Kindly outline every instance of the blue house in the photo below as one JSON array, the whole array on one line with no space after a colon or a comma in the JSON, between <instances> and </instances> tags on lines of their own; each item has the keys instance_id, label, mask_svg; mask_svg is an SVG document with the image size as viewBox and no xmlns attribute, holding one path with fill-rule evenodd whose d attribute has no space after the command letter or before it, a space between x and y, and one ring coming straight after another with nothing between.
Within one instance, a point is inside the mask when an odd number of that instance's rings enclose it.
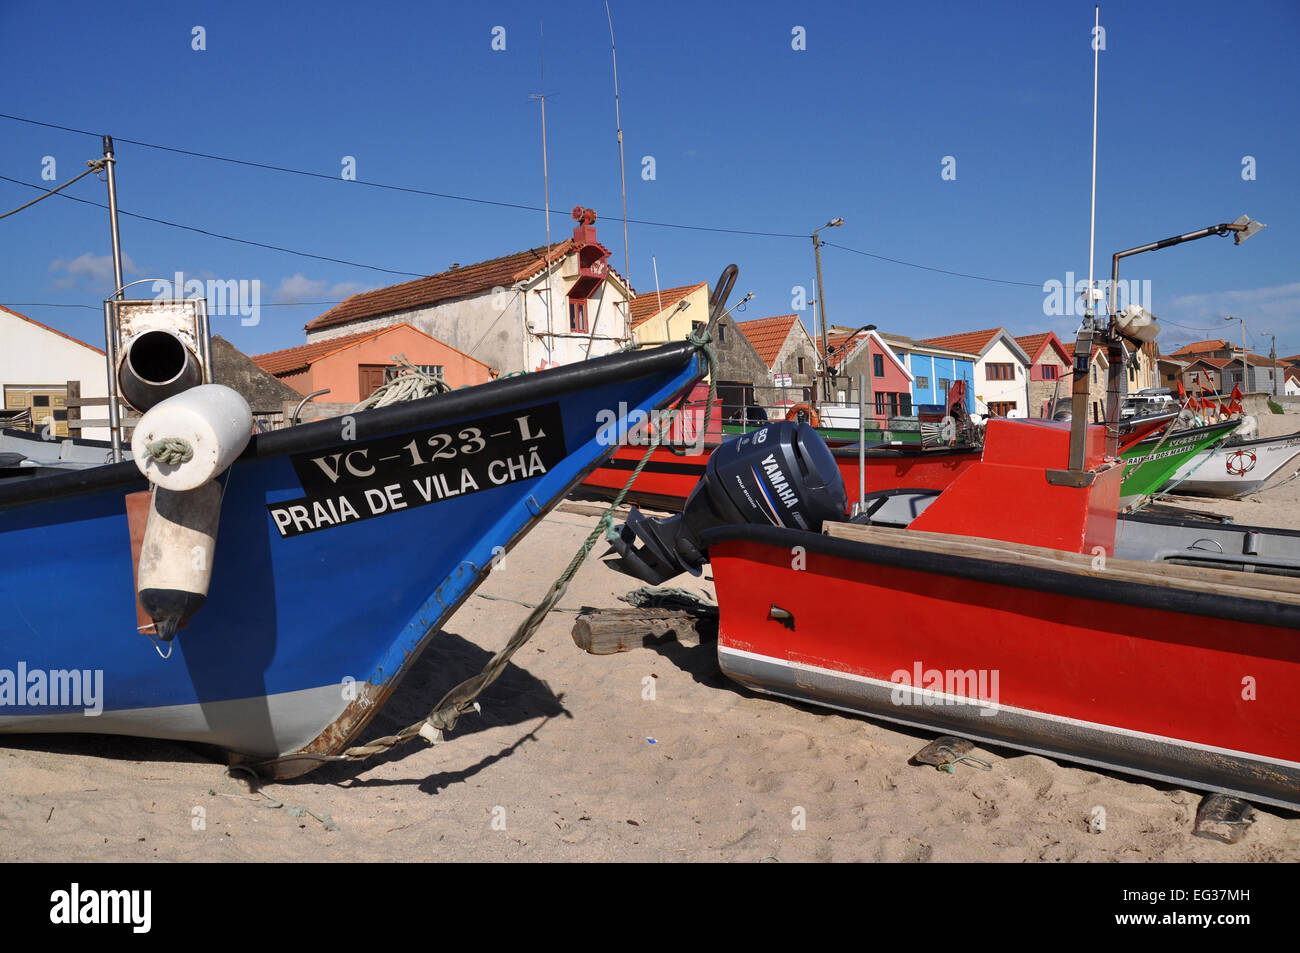
<instances>
[{"instance_id":1,"label":"blue house","mask_svg":"<svg viewBox=\"0 0 1300 953\"><path fill-rule=\"evenodd\" d=\"M974 382L974 367L979 355L923 343L902 335L882 334L881 336L906 364L913 377L912 386L913 404L947 404L947 396L953 383L960 380L966 382L965 406L969 413L975 413Z\"/></svg>"}]
</instances>

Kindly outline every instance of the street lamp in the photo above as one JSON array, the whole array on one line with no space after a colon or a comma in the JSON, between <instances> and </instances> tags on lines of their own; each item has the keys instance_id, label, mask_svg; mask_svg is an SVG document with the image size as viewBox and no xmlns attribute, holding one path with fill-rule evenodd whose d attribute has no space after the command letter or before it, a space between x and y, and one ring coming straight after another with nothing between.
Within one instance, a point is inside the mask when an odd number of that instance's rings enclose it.
<instances>
[{"instance_id":1,"label":"street lamp","mask_svg":"<svg viewBox=\"0 0 1300 953\"><path fill-rule=\"evenodd\" d=\"M1108 304L1108 323L1100 335L1110 347L1106 420L1106 453L1112 457L1116 454L1118 443L1119 390L1125 381L1123 362L1117 352L1122 334L1118 328L1116 300L1120 259L1215 235L1222 236L1233 234L1234 244L1239 245L1267 226L1243 215L1231 223L1222 223L1118 252L1113 255ZM1086 417L1088 405L1088 366L1091 356L1095 328L1091 320L1086 320L1078 335L1075 351L1074 382L1072 398L1072 418L1074 422L1071 434L1069 468L1070 474L1080 474L1084 471ZM1060 479L1068 480L1079 478L1063 474Z\"/></svg>"},{"instance_id":2,"label":"street lamp","mask_svg":"<svg viewBox=\"0 0 1300 953\"><path fill-rule=\"evenodd\" d=\"M819 232L826 228L843 226L844 222L843 217L836 217L812 233L816 261L818 312L820 327L821 349L823 357L823 381L822 386L823 394L829 390L829 355L827 351L827 325L825 312L824 293L820 252Z\"/></svg>"}]
</instances>

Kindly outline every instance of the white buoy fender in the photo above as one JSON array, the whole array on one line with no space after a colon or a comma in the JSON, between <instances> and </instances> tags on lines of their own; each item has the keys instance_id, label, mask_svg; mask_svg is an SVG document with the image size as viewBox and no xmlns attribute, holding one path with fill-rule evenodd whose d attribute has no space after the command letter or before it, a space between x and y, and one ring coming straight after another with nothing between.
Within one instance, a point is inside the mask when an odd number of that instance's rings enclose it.
<instances>
[{"instance_id":1,"label":"white buoy fender","mask_svg":"<svg viewBox=\"0 0 1300 953\"><path fill-rule=\"evenodd\" d=\"M144 476L159 487L174 491L191 490L211 481L226 469L243 452L252 436L252 415L249 406L240 394L227 386L205 383L164 400L146 412L135 429L132 439L132 453L137 465ZM174 446L188 445L193 455L184 462L172 462L165 456L161 461L148 451L151 446L157 447L164 439Z\"/></svg>"},{"instance_id":2,"label":"white buoy fender","mask_svg":"<svg viewBox=\"0 0 1300 953\"><path fill-rule=\"evenodd\" d=\"M212 572L223 488L219 482L211 481L195 489L177 492L158 487L153 493L137 569L137 593L141 606L154 622L160 639L169 642L179 626L196 613L206 599Z\"/></svg>"}]
</instances>

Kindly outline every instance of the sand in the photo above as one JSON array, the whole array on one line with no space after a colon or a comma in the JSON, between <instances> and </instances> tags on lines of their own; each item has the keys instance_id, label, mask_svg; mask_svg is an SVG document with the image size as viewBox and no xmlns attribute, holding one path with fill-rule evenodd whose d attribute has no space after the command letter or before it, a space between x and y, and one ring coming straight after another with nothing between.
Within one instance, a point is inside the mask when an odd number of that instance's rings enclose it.
<instances>
[{"instance_id":1,"label":"sand","mask_svg":"<svg viewBox=\"0 0 1300 953\"><path fill-rule=\"evenodd\" d=\"M448 743L434 748L418 741L365 765L325 768L296 781L268 785L255 795L201 747L152 740L86 736L6 736L0 739L0 861L295 861L375 859L406 861L1293 861L1300 860L1300 816L1264 807L1241 843L1229 845L1193 837L1192 824L1200 794L1003 749L975 748L992 771L959 765L954 775L908 762L934 735L758 696L726 681L718 671L712 642L689 647L671 639L617 656L588 656L569 637L574 612L555 612L483 700L483 715L466 717ZM472 596L448 624L368 732L371 737L415 721L452 683L476 671L528 611L522 605ZM484 595L534 602L596 521L591 516L556 511L534 530L481 590ZM623 607L617 596L637 587L592 559L581 570L561 606ZM1257 500L1193 504L1218 511L1241 510L1253 522L1295 525L1300 480ZM1106 830L1090 834L1087 820L1099 806L1105 811ZM1261 421L1284 432L1300 429L1300 417ZM712 594L707 574L687 586Z\"/></svg>"}]
</instances>

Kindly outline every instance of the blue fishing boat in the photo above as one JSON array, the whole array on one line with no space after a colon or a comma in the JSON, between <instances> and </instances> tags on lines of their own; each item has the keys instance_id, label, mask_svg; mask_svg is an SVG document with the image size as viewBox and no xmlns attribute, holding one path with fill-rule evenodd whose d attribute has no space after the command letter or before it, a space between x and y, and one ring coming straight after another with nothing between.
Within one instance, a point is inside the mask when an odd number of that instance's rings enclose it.
<instances>
[{"instance_id":1,"label":"blue fishing boat","mask_svg":"<svg viewBox=\"0 0 1300 953\"><path fill-rule=\"evenodd\" d=\"M637 420L685 395L705 369L699 346L682 342L497 381L415 401L257 435L221 477L220 516L206 598L173 634L142 608L134 581L153 492L135 461L68 469L36 468L37 475L0 482L0 732L110 733L208 743L281 778L300 774L335 756L358 736L446 620L507 550L611 452L609 413Z\"/></svg>"}]
</instances>

